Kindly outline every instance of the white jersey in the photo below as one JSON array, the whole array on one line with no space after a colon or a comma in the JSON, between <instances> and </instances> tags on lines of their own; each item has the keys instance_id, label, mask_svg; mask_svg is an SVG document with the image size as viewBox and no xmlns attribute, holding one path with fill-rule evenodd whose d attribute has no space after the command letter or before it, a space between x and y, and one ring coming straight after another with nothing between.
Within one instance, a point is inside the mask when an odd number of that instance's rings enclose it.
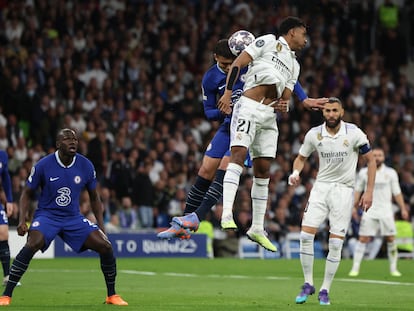
<instances>
[{"instance_id":1,"label":"white jersey","mask_svg":"<svg viewBox=\"0 0 414 311\"><path fill-rule=\"evenodd\" d=\"M245 76L245 80L244 91L260 85L276 85L276 90L279 98L282 94L285 88L292 90L297 81L300 69L299 63L297 62L295 53L290 49L286 41L283 37L276 38L273 34L257 37L253 43L246 47L245 51L251 56L253 60L249 65L248 70Z\"/></svg>"},{"instance_id":2,"label":"white jersey","mask_svg":"<svg viewBox=\"0 0 414 311\"><path fill-rule=\"evenodd\" d=\"M333 136L327 132L325 123L309 130L306 135L303 143L299 150L299 154L305 157L309 157L313 151L317 151L319 159L319 169L316 182L336 183L343 184L349 187L354 187L359 150L363 146L370 145L366 135L354 124L341 121L340 128L338 132Z\"/></svg>"},{"instance_id":3,"label":"white jersey","mask_svg":"<svg viewBox=\"0 0 414 311\"><path fill-rule=\"evenodd\" d=\"M383 164L376 172L373 196L373 200L372 207L367 212L367 214L374 218L393 218L394 212L392 206L392 197L401 193L401 190L397 173L394 169ZM367 168L365 167L358 172L355 188L355 190L361 193L366 190L367 180Z\"/></svg>"}]
</instances>

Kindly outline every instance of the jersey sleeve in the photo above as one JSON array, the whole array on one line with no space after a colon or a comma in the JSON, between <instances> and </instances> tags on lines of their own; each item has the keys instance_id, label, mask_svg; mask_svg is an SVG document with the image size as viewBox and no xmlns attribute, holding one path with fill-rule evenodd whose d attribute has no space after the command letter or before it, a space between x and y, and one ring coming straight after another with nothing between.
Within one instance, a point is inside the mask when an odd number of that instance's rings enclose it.
<instances>
[{"instance_id":1,"label":"jersey sleeve","mask_svg":"<svg viewBox=\"0 0 414 311\"><path fill-rule=\"evenodd\" d=\"M88 190L92 190L96 189L97 186L96 171L91 161L87 159L86 163L87 179L86 186Z\"/></svg>"},{"instance_id":2,"label":"jersey sleeve","mask_svg":"<svg viewBox=\"0 0 414 311\"><path fill-rule=\"evenodd\" d=\"M314 137L314 133L313 130L310 130L305 136L304 141L299 150L299 154L305 157L309 157L316 149L314 144L313 141Z\"/></svg>"},{"instance_id":3,"label":"jersey sleeve","mask_svg":"<svg viewBox=\"0 0 414 311\"><path fill-rule=\"evenodd\" d=\"M211 121L220 120L221 120L225 117L223 115L220 111L217 106L217 86L213 85L209 80L208 76L204 76L202 82L202 96L204 111L206 118Z\"/></svg>"},{"instance_id":4,"label":"jersey sleeve","mask_svg":"<svg viewBox=\"0 0 414 311\"><path fill-rule=\"evenodd\" d=\"M251 44L246 47L244 51L245 51L251 56L253 60L257 58L262 55L269 45L275 45L276 43L276 39L274 35L268 34L270 35L267 35L261 36L255 39Z\"/></svg>"},{"instance_id":5,"label":"jersey sleeve","mask_svg":"<svg viewBox=\"0 0 414 311\"><path fill-rule=\"evenodd\" d=\"M304 90L299 81L298 80L294 86L293 92L295 93L299 100L301 102L308 98L308 97Z\"/></svg>"},{"instance_id":6,"label":"jersey sleeve","mask_svg":"<svg viewBox=\"0 0 414 311\"><path fill-rule=\"evenodd\" d=\"M298 62L296 61L298 60L294 60L293 73L292 78L287 81L285 87L293 91L295 86L298 81L299 71L300 73L300 67Z\"/></svg>"},{"instance_id":7,"label":"jersey sleeve","mask_svg":"<svg viewBox=\"0 0 414 311\"><path fill-rule=\"evenodd\" d=\"M366 134L359 128L357 128L356 143L356 147L357 145L360 154L365 154L371 150L370 144Z\"/></svg>"},{"instance_id":8,"label":"jersey sleeve","mask_svg":"<svg viewBox=\"0 0 414 311\"><path fill-rule=\"evenodd\" d=\"M399 182L399 180L397 172L393 169L391 169L391 191L394 196L398 195L402 192L401 189Z\"/></svg>"},{"instance_id":9,"label":"jersey sleeve","mask_svg":"<svg viewBox=\"0 0 414 311\"><path fill-rule=\"evenodd\" d=\"M42 162L38 162L37 164L32 167L29 177L27 178L26 185L27 186L31 189L34 190L38 188L41 183L41 181L43 173L43 167L42 165L38 165Z\"/></svg>"},{"instance_id":10,"label":"jersey sleeve","mask_svg":"<svg viewBox=\"0 0 414 311\"><path fill-rule=\"evenodd\" d=\"M3 165L2 170L1 179L1 183L3 187L7 200L7 202L11 202L13 201L12 194L12 185L10 176L8 168L8 156L6 152L2 152L1 155L1 161Z\"/></svg>"}]
</instances>

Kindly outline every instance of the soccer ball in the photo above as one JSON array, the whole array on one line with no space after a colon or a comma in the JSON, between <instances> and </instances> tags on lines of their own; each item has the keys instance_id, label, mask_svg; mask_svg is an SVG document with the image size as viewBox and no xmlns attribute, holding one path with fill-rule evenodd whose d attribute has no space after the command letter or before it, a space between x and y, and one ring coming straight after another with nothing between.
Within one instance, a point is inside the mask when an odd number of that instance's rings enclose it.
<instances>
[{"instance_id":1,"label":"soccer ball","mask_svg":"<svg viewBox=\"0 0 414 311\"><path fill-rule=\"evenodd\" d=\"M253 34L248 31L244 30L239 30L232 34L228 40L228 44L231 51L235 56L237 56L250 44L254 41L255 37Z\"/></svg>"}]
</instances>

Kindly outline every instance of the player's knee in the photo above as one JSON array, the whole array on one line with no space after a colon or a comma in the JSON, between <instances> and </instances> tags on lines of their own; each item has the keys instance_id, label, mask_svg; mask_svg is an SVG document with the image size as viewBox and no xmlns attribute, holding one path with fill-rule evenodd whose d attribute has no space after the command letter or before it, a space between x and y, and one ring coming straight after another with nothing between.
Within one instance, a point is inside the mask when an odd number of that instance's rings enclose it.
<instances>
[{"instance_id":1,"label":"player's knee","mask_svg":"<svg viewBox=\"0 0 414 311\"><path fill-rule=\"evenodd\" d=\"M341 259L341 255L343 243L343 240L338 238L330 238L329 241L329 252L327 258L333 261L338 261Z\"/></svg>"}]
</instances>

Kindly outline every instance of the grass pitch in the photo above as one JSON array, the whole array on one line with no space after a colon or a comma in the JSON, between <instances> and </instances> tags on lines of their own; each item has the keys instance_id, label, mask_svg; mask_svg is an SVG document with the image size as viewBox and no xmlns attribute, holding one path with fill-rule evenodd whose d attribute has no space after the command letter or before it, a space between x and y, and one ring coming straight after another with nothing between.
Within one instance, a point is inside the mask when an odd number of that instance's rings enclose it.
<instances>
[{"instance_id":1,"label":"grass pitch","mask_svg":"<svg viewBox=\"0 0 414 311\"><path fill-rule=\"evenodd\" d=\"M399 260L399 269L404 276L397 279L388 275L388 260L363 261L360 276L356 278L349 278L347 274L353 263L349 260L342 261L331 289L330 297L332 305L328 306L320 306L317 299L317 294L310 297L304 305L296 305L294 301L300 290L303 280L299 259L286 260L276 259L261 260L257 259L166 259L118 258L117 292L130 304L125 307L112 306L103 304L106 294L104 282L99 265L99 259L66 258L64 259L34 259L22 280L23 286L16 288L9 310L81 310L109 310L113 309L170 311L179 310L203 311L208 310L318 310L325 307L334 310L414 310L414 260ZM325 260L315 260L315 285L317 292L321 286Z\"/></svg>"}]
</instances>

